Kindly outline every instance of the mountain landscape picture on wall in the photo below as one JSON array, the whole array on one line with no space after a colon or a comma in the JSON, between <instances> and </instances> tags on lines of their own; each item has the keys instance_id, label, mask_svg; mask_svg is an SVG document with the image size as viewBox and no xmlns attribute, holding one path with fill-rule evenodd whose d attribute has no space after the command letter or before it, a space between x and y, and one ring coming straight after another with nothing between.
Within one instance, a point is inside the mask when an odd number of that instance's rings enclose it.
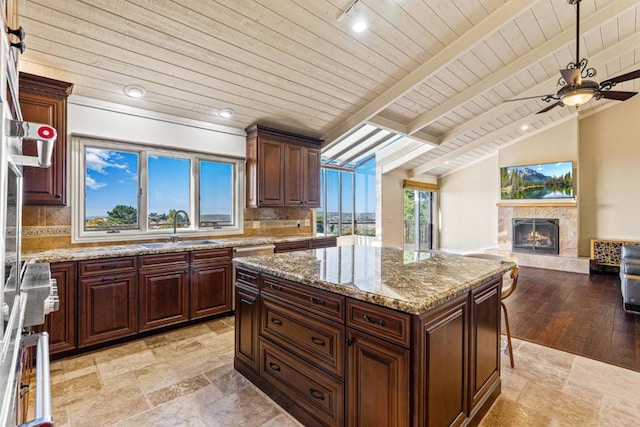
<instances>
[{"instance_id":1,"label":"mountain landscape picture on wall","mask_svg":"<svg viewBox=\"0 0 640 427\"><path fill-rule=\"evenodd\" d=\"M503 200L518 199L542 199L573 198L573 162L568 162L548 163L544 164L520 166L506 167L501 168L501 197Z\"/></svg>"}]
</instances>

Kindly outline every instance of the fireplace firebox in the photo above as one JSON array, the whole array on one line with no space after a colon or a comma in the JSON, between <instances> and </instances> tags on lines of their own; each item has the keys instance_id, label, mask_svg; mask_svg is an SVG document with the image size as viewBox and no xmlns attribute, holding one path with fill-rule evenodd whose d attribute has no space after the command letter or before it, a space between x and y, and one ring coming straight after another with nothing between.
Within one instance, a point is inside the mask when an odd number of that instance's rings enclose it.
<instances>
[{"instance_id":1,"label":"fireplace firebox","mask_svg":"<svg viewBox=\"0 0 640 427\"><path fill-rule=\"evenodd\" d=\"M537 218L513 218L512 248L514 252L521 252L543 254L559 254L559 219Z\"/></svg>"}]
</instances>

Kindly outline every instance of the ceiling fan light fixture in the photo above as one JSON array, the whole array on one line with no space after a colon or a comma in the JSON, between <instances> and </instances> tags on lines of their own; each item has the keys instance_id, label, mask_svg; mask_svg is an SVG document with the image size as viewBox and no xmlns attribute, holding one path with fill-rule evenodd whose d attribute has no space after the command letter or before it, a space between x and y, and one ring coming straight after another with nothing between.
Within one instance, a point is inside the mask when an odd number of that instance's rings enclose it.
<instances>
[{"instance_id":1,"label":"ceiling fan light fixture","mask_svg":"<svg viewBox=\"0 0 640 427\"><path fill-rule=\"evenodd\" d=\"M578 89L561 97L561 100L564 105L569 106L578 107L584 104L593 98L595 93L591 90L586 89L584 90Z\"/></svg>"}]
</instances>

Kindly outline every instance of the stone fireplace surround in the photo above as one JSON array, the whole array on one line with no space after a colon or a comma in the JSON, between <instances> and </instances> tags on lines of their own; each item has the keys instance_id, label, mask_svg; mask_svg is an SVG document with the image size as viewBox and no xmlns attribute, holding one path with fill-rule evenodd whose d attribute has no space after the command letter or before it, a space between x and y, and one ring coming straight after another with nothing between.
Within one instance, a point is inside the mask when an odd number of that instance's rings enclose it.
<instances>
[{"instance_id":1,"label":"stone fireplace surround","mask_svg":"<svg viewBox=\"0 0 640 427\"><path fill-rule=\"evenodd\" d=\"M543 202L538 204L498 203L498 249L495 254L511 259L520 265L525 266L574 272L583 273L589 273L589 260L585 258L578 258L578 213L577 206L573 203L560 203L556 204ZM560 247L558 255L544 255L513 252L512 243L512 218L558 218L560 231L559 236Z\"/></svg>"}]
</instances>

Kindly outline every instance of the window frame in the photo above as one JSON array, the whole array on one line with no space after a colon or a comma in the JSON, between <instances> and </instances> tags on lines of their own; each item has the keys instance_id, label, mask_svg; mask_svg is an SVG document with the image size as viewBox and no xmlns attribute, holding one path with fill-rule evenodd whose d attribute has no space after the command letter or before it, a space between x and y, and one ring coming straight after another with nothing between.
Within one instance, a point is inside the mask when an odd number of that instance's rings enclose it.
<instances>
[{"instance_id":1,"label":"window frame","mask_svg":"<svg viewBox=\"0 0 640 427\"><path fill-rule=\"evenodd\" d=\"M72 212L72 243L132 241L168 238L173 234L173 229L150 229L148 225L148 155L155 155L167 157L185 158L190 160L190 224L188 228L177 229L175 233L182 237L193 237L243 234L245 190L245 160L236 157L168 148L122 141L72 135L70 147L71 200L76 202L71 204ZM86 174L85 151L86 147L119 151L137 152L139 156L138 187L138 212L139 228L134 230L119 230L115 232L107 230L86 231L84 227L86 194ZM232 164L232 189L232 211L233 225L219 228L207 227L200 227L200 160Z\"/></svg>"}]
</instances>

